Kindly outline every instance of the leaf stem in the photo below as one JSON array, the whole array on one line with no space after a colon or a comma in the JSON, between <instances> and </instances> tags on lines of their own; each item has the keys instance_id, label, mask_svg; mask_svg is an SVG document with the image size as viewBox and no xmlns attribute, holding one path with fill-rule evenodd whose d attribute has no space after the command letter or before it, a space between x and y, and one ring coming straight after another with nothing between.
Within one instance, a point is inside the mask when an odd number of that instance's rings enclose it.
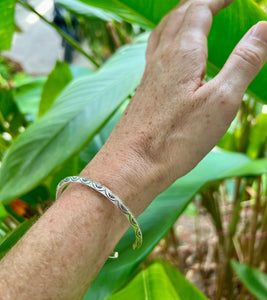
<instances>
[{"instance_id":1,"label":"leaf stem","mask_svg":"<svg viewBox=\"0 0 267 300\"><path fill-rule=\"evenodd\" d=\"M260 212L261 208L261 202L260 204L261 196L260 198L261 186L261 177L260 175L257 179L257 186L256 201L255 206L253 212L253 216L251 222L251 238L249 246L249 260L248 260L250 265L253 265L254 261L254 256L256 235L257 231L258 220L258 216Z\"/></svg>"},{"instance_id":2,"label":"leaf stem","mask_svg":"<svg viewBox=\"0 0 267 300\"><path fill-rule=\"evenodd\" d=\"M95 58L84 51L78 43L67 34L60 28L53 23L48 20L43 16L37 12L34 8L24 0L17 0L17 2L23 6L23 7L32 12L35 14L46 23L53 28L75 49L83 55L93 63L96 68L98 68L100 67L99 63L95 60Z\"/></svg>"},{"instance_id":3,"label":"leaf stem","mask_svg":"<svg viewBox=\"0 0 267 300\"><path fill-rule=\"evenodd\" d=\"M232 217L228 229L228 237L226 247L226 255L223 268L222 273L218 281L218 286L215 298L217 300L221 299L224 290L225 284L228 288L228 299L233 299L233 293L232 270L230 265L230 261L234 251L234 246L233 239L236 232L238 223L240 216L242 198L240 194L241 182L241 178L236 178L236 184L234 198Z\"/></svg>"}]
</instances>

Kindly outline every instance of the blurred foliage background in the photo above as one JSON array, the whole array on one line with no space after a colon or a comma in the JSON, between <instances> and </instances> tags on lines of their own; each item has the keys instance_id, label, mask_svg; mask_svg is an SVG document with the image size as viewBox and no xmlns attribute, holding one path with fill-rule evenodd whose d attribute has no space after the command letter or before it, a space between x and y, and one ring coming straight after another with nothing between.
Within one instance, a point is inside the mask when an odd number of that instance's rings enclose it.
<instances>
[{"instance_id":1,"label":"blurred foliage background","mask_svg":"<svg viewBox=\"0 0 267 300\"><path fill-rule=\"evenodd\" d=\"M164 15L180 1L140 0L102 1L86 0L56 0L53 20L49 20L34 9L34 2L6 0L0 2L0 51L10 48L13 30L20 30L14 20L15 5L21 6L38 16L61 36L64 50L64 61L58 61L49 75L32 77L25 73L21 65L5 56L0 57L0 212L0 258L4 256L18 240L55 200L55 191L57 183L66 176L78 174L100 149L109 135L137 87L143 72L145 61L144 57L148 35ZM146 211L138 218L144 235L144 244L140 250L134 251L129 246L129 239L134 239L133 234L129 229L117 246L120 256L117 260L108 260L83 299L144 299L148 289L152 299L267 299L267 212L267 161L266 157L267 133L267 64L249 87L237 116L228 131L213 151L207 155L197 167L156 198ZM233 4L215 17L208 44L209 52L207 80L215 76L238 41L251 26L261 20L266 20L267 1L235 0ZM90 62L91 68L72 65L75 53L80 53Z\"/></svg>"}]
</instances>

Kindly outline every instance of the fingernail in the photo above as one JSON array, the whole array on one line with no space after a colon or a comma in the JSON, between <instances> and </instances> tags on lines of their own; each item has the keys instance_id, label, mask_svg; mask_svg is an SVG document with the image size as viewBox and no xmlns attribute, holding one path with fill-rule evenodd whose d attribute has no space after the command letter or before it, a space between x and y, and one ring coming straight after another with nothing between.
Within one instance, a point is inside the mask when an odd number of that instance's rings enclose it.
<instances>
[{"instance_id":1,"label":"fingernail","mask_svg":"<svg viewBox=\"0 0 267 300\"><path fill-rule=\"evenodd\" d=\"M254 28L254 30L252 30L252 36L266 43L267 43L267 22L263 21L262 21L258 23L257 23Z\"/></svg>"}]
</instances>

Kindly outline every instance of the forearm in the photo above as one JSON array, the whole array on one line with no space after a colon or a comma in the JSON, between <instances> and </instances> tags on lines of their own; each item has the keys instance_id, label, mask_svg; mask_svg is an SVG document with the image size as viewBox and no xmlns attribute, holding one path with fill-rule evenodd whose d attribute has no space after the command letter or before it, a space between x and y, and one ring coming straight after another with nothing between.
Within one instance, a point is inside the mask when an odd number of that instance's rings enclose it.
<instances>
[{"instance_id":1,"label":"forearm","mask_svg":"<svg viewBox=\"0 0 267 300\"><path fill-rule=\"evenodd\" d=\"M151 34L148 45L146 70L137 92L105 145L81 175L102 183L123 200L136 217L150 204L154 197L195 166L216 144L227 129L235 115L246 89L266 61L267 55L267 22L262 22L252 28L243 38L233 52L220 73L208 83L203 82L206 69L207 47L206 41L213 15L232 1L203 0L201 5L198 1L182 1L179 6L163 19L155 31ZM0 291L5 293L5 299L80 299L129 225L124 215L104 197L87 187L79 184L73 184L16 245L0 263Z\"/></svg>"},{"instance_id":2,"label":"forearm","mask_svg":"<svg viewBox=\"0 0 267 300\"><path fill-rule=\"evenodd\" d=\"M90 284L114 248L117 243L129 226L127 219L112 203L98 193L87 187L79 184L72 184L63 194L60 198L38 221L1 262L0 269L0 285L1 295L8 299L80 299L88 288ZM137 159L129 154L132 165L124 163L122 159L116 161L109 157L109 163L105 161L104 155L92 161L83 171L81 175L102 183L108 187L123 200L136 216L149 204L150 200L140 198L142 187L133 185L125 181L128 172L135 173L135 165L138 166Z\"/></svg>"}]
</instances>

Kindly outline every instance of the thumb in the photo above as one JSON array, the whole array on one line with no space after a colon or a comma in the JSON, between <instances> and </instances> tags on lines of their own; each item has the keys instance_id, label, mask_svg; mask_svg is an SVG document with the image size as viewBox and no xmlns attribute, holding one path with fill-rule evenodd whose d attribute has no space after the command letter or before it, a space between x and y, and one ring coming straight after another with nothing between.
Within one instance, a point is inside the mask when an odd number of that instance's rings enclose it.
<instances>
[{"instance_id":1,"label":"thumb","mask_svg":"<svg viewBox=\"0 0 267 300\"><path fill-rule=\"evenodd\" d=\"M235 48L224 66L218 75L213 80L218 83L223 82L233 91L232 99L240 99L240 95L242 98L248 86L263 66L267 58L267 22L262 21L252 27L242 39Z\"/></svg>"}]
</instances>

